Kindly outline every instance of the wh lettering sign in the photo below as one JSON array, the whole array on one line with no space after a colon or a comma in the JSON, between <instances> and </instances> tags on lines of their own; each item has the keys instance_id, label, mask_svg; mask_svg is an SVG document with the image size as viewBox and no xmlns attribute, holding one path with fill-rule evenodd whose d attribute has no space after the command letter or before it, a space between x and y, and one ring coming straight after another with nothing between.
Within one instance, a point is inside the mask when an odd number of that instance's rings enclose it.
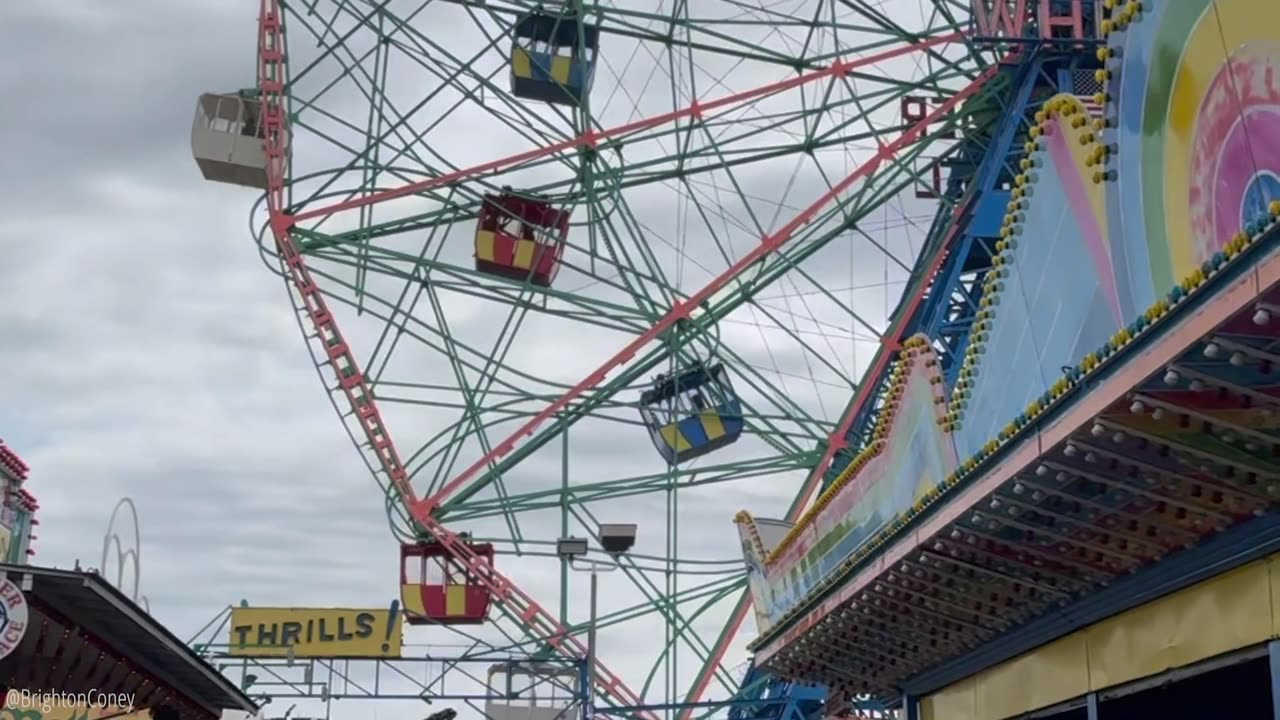
<instances>
[{"instance_id":1,"label":"wh lettering sign","mask_svg":"<svg viewBox=\"0 0 1280 720\"><path fill-rule=\"evenodd\" d=\"M980 39L1019 38L1034 36L1045 40L1076 41L1095 36L1097 22L1103 15L1103 6L1100 0L970 0L975 36Z\"/></svg>"},{"instance_id":2,"label":"wh lettering sign","mask_svg":"<svg viewBox=\"0 0 1280 720\"><path fill-rule=\"evenodd\" d=\"M1025 20L1027 16L1026 0L971 0L976 33L980 37L1022 37Z\"/></svg>"}]
</instances>

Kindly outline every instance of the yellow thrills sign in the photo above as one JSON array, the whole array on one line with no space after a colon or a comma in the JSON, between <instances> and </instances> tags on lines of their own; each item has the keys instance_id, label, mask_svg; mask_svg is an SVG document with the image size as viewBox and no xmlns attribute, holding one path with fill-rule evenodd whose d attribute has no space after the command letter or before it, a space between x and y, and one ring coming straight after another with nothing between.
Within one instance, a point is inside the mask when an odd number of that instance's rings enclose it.
<instances>
[{"instance_id":1,"label":"yellow thrills sign","mask_svg":"<svg viewBox=\"0 0 1280 720\"><path fill-rule=\"evenodd\" d=\"M237 607L232 609L230 628L229 654L238 657L284 657L292 653L294 657L394 658L400 656L402 643L402 627L399 614L386 609L257 608Z\"/></svg>"}]
</instances>

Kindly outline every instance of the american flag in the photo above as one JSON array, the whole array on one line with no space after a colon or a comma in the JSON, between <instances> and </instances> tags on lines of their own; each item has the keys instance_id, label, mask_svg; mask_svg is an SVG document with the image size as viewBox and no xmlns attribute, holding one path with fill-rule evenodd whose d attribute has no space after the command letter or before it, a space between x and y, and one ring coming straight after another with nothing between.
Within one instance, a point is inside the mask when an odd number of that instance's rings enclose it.
<instances>
[{"instance_id":1,"label":"american flag","mask_svg":"<svg viewBox=\"0 0 1280 720\"><path fill-rule=\"evenodd\" d=\"M1096 117L1102 117L1104 108L1096 102L1096 95L1104 90L1103 84L1098 81L1093 70L1073 70L1071 79L1072 83L1071 93L1079 99L1091 116Z\"/></svg>"}]
</instances>

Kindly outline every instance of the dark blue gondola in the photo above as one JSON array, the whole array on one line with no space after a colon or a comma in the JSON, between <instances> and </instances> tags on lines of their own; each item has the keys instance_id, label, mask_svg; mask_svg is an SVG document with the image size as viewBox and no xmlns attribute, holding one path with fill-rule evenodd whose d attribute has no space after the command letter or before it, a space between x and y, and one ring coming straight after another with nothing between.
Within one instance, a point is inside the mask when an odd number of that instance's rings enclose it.
<instances>
[{"instance_id":1,"label":"dark blue gondola","mask_svg":"<svg viewBox=\"0 0 1280 720\"><path fill-rule=\"evenodd\" d=\"M658 376L653 388L642 393L640 401L641 413L657 450L669 464L678 464L732 444L741 436L744 425L741 401L735 393L723 366L719 364L708 366L699 362L674 376Z\"/></svg>"},{"instance_id":2,"label":"dark blue gondola","mask_svg":"<svg viewBox=\"0 0 1280 720\"><path fill-rule=\"evenodd\" d=\"M584 23L574 16L558 16L537 12L523 15L515 25L510 59L512 91L516 97L558 104L576 106L590 90L592 85L599 37L599 28Z\"/></svg>"}]
</instances>

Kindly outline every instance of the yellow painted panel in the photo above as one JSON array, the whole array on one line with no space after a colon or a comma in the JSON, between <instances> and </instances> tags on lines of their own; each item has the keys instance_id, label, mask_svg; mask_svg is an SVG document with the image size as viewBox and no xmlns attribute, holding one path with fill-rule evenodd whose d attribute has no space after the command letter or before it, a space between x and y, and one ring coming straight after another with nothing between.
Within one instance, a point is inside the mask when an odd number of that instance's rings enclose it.
<instances>
[{"instance_id":1,"label":"yellow painted panel","mask_svg":"<svg viewBox=\"0 0 1280 720\"><path fill-rule=\"evenodd\" d=\"M1087 629L1089 669L1092 689L1101 689L1162 672L1266 640L1272 631L1270 579L1266 560L1252 563L1183 591L1113 617Z\"/></svg>"},{"instance_id":2,"label":"yellow painted panel","mask_svg":"<svg viewBox=\"0 0 1280 720\"><path fill-rule=\"evenodd\" d=\"M511 59L511 67L516 77L524 79L532 79L532 63L528 52L523 48L517 46L512 48Z\"/></svg>"},{"instance_id":3,"label":"yellow painted panel","mask_svg":"<svg viewBox=\"0 0 1280 720\"><path fill-rule=\"evenodd\" d=\"M679 432L677 423L671 423L664 426L660 429L661 436L668 447L674 447L677 452L682 452L690 448L691 445L682 433Z\"/></svg>"},{"instance_id":4,"label":"yellow painted panel","mask_svg":"<svg viewBox=\"0 0 1280 720\"><path fill-rule=\"evenodd\" d=\"M495 236L494 232L481 230L478 230L476 236L476 255L477 259L490 262L495 262L494 254Z\"/></svg>"},{"instance_id":5,"label":"yellow painted panel","mask_svg":"<svg viewBox=\"0 0 1280 720\"><path fill-rule=\"evenodd\" d=\"M1271 607L1272 637L1280 637L1280 554L1270 556L1267 560L1268 564L1270 585Z\"/></svg>"},{"instance_id":6,"label":"yellow painted panel","mask_svg":"<svg viewBox=\"0 0 1280 720\"><path fill-rule=\"evenodd\" d=\"M976 686L976 717L981 718L1006 718L1033 709L1045 707L1085 694L1089 691L1088 655L1085 634L1075 633L995 667L983 674Z\"/></svg>"},{"instance_id":7,"label":"yellow painted panel","mask_svg":"<svg viewBox=\"0 0 1280 720\"><path fill-rule=\"evenodd\" d=\"M425 617L426 611L422 596L421 586L417 584L402 584L401 589L401 604L406 613Z\"/></svg>"},{"instance_id":8,"label":"yellow painted panel","mask_svg":"<svg viewBox=\"0 0 1280 720\"><path fill-rule=\"evenodd\" d=\"M1276 554L1086 628L951 686L920 701L924 720L999 720L1046 707L1073 698L1249 646L1280 636L1280 554Z\"/></svg>"},{"instance_id":9,"label":"yellow painted panel","mask_svg":"<svg viewBox=\"0 0 1280 720\"><path fill-rule=\"evenodd\" d=\"M555 56L552 58L551 71L551 77L557 83L563 85L567 84L569 80L571 61L569 57L563 56Z\"/></svg>"},{"instance_id":10,"label":"yellow painted panel","mask_svg":"<svg viewBox=\"0 0 1280 720\"><path fill-rule=\"evenodd\" d=\"M976 704L976 678L968 678L922 699L920 709L922 720L978 720Z\"/></svg>"},{"instance_id":11,"label":"yellow painted panel","mask_svg":"<svg viewBox=\"0 0 1280 720\"><path fill-rule=\"evenodd\" d=\"M521 239L517 242L514 263L516 268L523 269L531 269L532 267L534 253L536 249L536 245L533 241Z\"/></svg>"},{"instance_id":12,"label":"yellow painted panel","mask_svg":"<svg viewBox=\"0 0 1280 720\"><path fill-rule=\"evenodd\" d=\"M460 616L466 613L466 585L447 585L445 593L445 612L446 616Z\"/></svg>"},{"instance_id":13,"label":"yellow painted panel","mask_svg":"<svg viewBox=\"0 0 1280 720\"><path fill-rule=\"evenodd\" d=\"M714 410L705 410L700 413L700 419L706 436L709 441L713 441L725 435L724 427L720 416L718 412Z\"/></svg>"},{"instance_id":14,"label":"yellow painted panel","mask_svg":"<svg viewBox=\"0 0 1280 720\"><path fill-rule=\"evenodd\" d=\"M400 656L403 629L398 617L392 618L388 609L244 607L234 607L229 626L229 654L238 657L285 657L292 651L294 657L368 657L387 658Z\"/></svg>"}]
</instances>

